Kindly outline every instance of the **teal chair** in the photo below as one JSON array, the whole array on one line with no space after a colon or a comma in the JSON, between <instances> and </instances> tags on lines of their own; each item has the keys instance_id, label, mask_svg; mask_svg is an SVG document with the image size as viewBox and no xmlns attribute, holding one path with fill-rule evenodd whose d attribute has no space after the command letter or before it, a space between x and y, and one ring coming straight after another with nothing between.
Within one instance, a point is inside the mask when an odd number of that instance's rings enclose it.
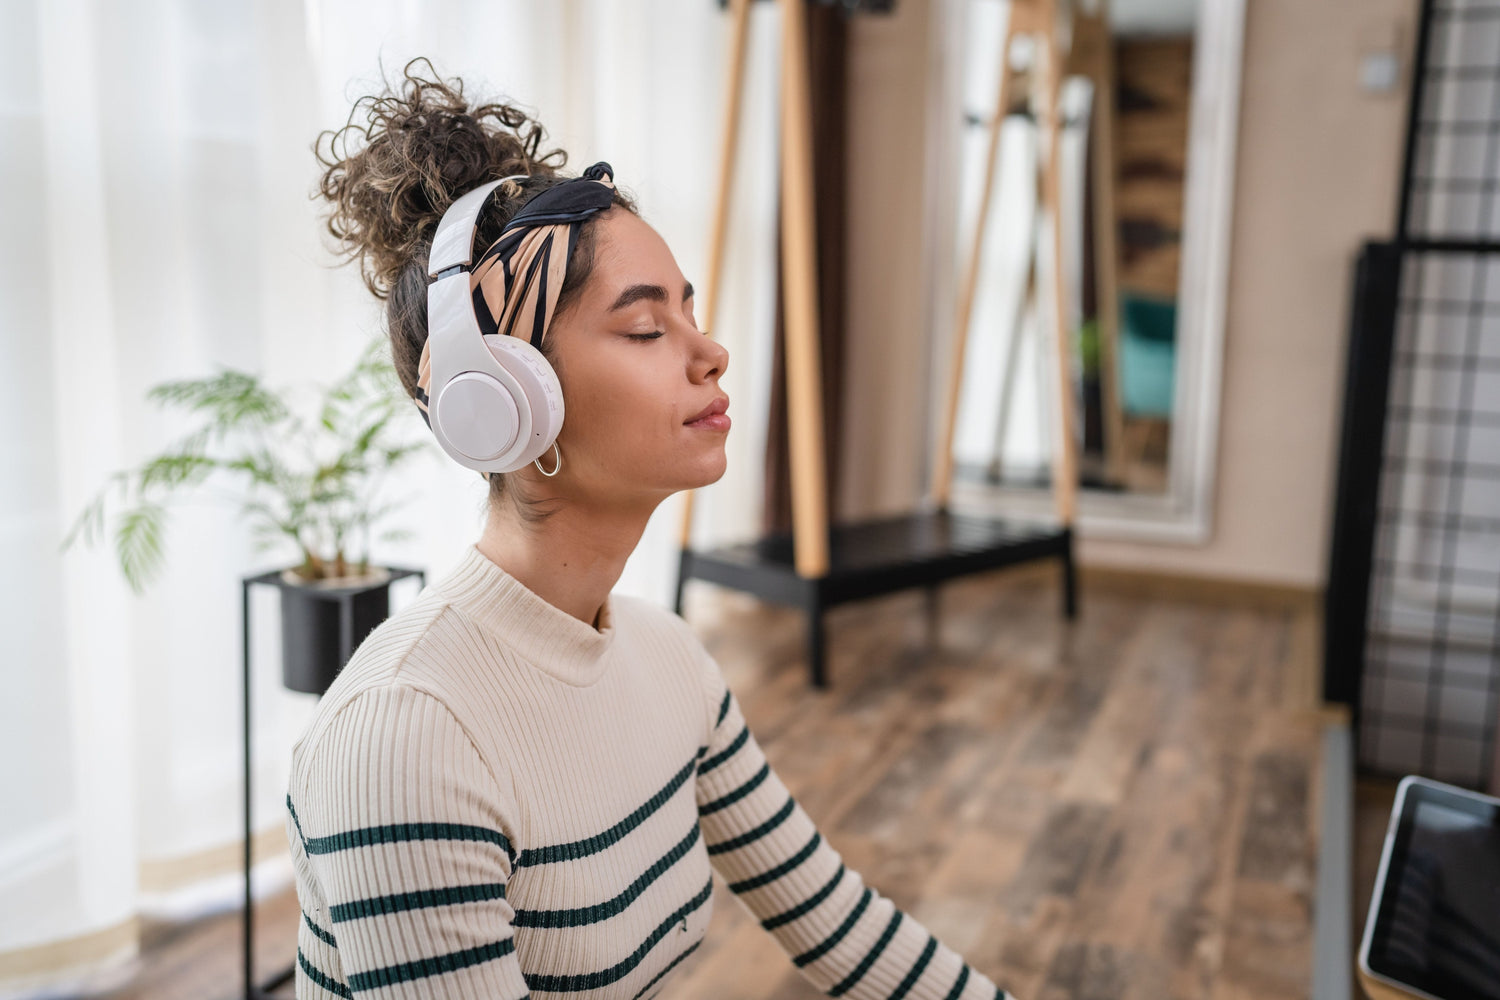
<instances>
[{"instance_id":1,"label":"teal chair","mask_svg":"<svg viewBox=\"0 0 1500 1000\"><path fill-rule=\"evenodd\" d=\"M1176 301L1125 291L1120 291L1121 317L1119 336L1119 374L1122 409L1127 416L1171 418L1174 398Z\"/></svg>"}]
</instances>

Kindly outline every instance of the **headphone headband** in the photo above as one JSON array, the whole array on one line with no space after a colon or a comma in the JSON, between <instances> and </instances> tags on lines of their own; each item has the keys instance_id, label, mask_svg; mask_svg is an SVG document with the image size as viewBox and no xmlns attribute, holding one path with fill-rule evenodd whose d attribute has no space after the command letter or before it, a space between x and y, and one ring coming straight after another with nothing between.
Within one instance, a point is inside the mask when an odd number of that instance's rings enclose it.
<instances>
[{"instance_id":1,"label":"headphone headband","mask_svg":"<svg viewBox=\"0 0 1500 1000\"><path fill-rule=\"evenodd\" d=\"M526 179L530 174L517 174L489 182L467 192L451 204L445 213L435 234L429 259L429 278L435 278L442 272L456 266L467 269L472 263L474 232L478 217L494 190L508 181Z\"/></svg>"}]
</instances>

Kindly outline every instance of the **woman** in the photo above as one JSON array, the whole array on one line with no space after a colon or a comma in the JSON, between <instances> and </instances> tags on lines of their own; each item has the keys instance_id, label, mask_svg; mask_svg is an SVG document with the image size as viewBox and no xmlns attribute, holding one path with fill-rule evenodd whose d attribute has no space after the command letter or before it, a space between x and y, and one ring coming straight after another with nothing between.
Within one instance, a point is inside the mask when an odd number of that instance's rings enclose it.
<instances>
[{"instance_id":1,"label":"woman","mask_svg":"<svg viewBox=\"0 0 1500 1000\"><path fill-rule=\"evenodd\" d=\"M663 990L669 974L705 937L716 870L818 990L862 999L992 1000L1005 994L844 865L769 766L714 662L681 618L647 601L610 593L654 508L674 492L714 483L725 471L727 351L696 327L692 291L665 244L624 195L589 189L594 208L564 221L576 238L562 277L523 306L563 387L565 419L554 446L531 466L490 476L487 527L454 569L367 637L330 688L293 752L287 825L301 908L296 996L521 998L536 993L636 1000ZM466 105L460 83L422 77L408 64L399 88L358 102L346 128L319 137L331 230L360 262L369 288L385 300L393 356L404 385L427 417L426 266L436 224L457 196L501 176L530 175L500 187L477 225L475 276L509 222L526 229L523 205L551 207L610 176L604 163L573 180L558 175L562 152L539 153L543 130L507 104ZM516 310L520 287L470 276L482 329Z\"/></svg>"}]
</instances>

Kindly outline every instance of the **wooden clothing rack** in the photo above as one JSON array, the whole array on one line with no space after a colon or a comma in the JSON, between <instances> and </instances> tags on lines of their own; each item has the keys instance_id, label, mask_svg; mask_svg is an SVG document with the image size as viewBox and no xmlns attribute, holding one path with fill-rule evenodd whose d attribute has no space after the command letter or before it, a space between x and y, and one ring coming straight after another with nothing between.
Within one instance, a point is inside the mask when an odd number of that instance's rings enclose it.
<instances>
[{"instance_id":1,"label":"wooden clothing rack","mask_svg":"<svg viewBox=\"0 0 1500 1000\"><path fill-rule=\"evenodd\" d=\"M1061 230L1054 242L1054 334L1057 346L1060 426L1053 471L1059 525L1040 525L949 511L951 451L965 343L972 306L1010 73L1002 71L976 238L965 276L942 434L928 508L910 514L830 526L825 471L815 246L811 120L805 0L778 0L781 4L781 184L782 272L793 531L705 551L691 548L693 492L685 498L680 535L681 556L674 607L681 614L686 580L696 578L801 609L808 615L807 652L812 685L828 687L823 613L838 604L920 586L927 589L929 612L936 611L937 585L946 579L1036 559L1057 558L1061 562L1063 609L1069 619L1077 614L1072 538L1077 476L1071 414L1071 389L1061 275ZM749 0L729 0L731 39L718 194L712 225L704 313L709 330L715 329L731 188L740 130ZM1044 128L1051 152L1041 183L1044 210L1058 215L1057 101L1064 55L1057 28L1063 0L1014 0L1000 55L1007 63L1015 36L1036 33L1045 51L1041 92L1048 96Z\"/></svg>"}]
</instances>

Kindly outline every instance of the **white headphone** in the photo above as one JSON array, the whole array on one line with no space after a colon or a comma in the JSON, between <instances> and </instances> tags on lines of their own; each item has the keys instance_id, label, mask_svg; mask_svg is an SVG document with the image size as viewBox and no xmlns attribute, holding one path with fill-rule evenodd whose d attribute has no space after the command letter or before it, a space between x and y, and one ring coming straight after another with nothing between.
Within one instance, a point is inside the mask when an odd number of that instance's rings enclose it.
<instances>
[{"instance_id":1,"label":"white headphone","mask_svg":"<svg viewBox=\"0 0 1500 1000\"><path fill-rule=\"evenodd\" d=\"M556 439L565 419L562 391L557 375L542 353L523 338L501 334L483 336L475 314L469 277L477 219L492 192L504 182L527 178L523 173L487 183L464 194L447 209L434 236L429 263L428 321L430 380L428 422L442 449L459 464L482 473L516 471L543 455Z\"/></svg>"}]
</instances>

